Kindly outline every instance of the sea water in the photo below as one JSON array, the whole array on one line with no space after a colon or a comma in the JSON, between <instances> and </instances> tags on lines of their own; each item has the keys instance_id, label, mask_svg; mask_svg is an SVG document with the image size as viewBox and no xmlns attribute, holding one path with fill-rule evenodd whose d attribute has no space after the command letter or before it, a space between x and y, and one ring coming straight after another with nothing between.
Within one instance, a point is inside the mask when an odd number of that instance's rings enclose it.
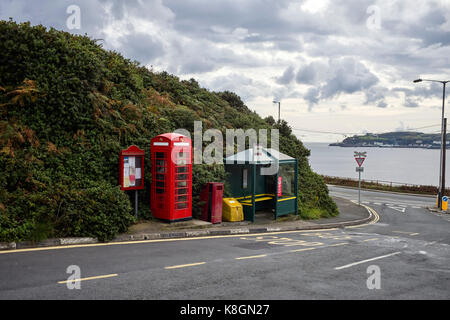
<instances>
[{"instance_id":1,"label":"sea water","mask_svg":"<svg viewBox=\"0 0 450 320\"><path fill-rule=\"evenodd\" d=\"M409 184L428 185L439 186L439 178L440 149L400 148L388 148L368 147L364 148L342 147L332 147L327 143L303 143L311 152L309 159L310 165L314 172L324 175L349 178L358 179L358 174L356 171L357 164L354 158L354 151L363 152L367 152L367 156L363 164L364 170L360 177L365 180L375 180ZM450 186L450 167L448 167L449 161L446 162L446 185ZM447 160L450 156L450 152L447 152Z\"/></svg>"}]
</instances>

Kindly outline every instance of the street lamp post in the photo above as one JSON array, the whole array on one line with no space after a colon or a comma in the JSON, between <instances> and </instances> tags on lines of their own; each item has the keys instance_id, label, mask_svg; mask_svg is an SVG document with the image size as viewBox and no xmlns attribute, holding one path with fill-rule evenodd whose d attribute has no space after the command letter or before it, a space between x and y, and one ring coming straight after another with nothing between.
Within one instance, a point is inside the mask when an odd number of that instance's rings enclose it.
<instances>
[{"instance_id":1,"label":"street lamp post","mask_svg":"<svg viewBox=\"0 0 450 320\"><path fill-rule=\"evenodd\" d=\"M441 83L443 86L443 97L442 106L441 129L441 139L440 162L439 186L438 195L438 208L442 209L442 198L445 194L445 177L443 176L445 173L445 158L446 146L444 145L445 141L444 132L444 118L445 100L446 84L450 82L450 80L446 81L435 80L423 79L418 79L413 81L415 83L419 83L424 81Z\"/></svg>"},{"instance_id":2,"label":"street lamp post","mask_svg":"<svg viewBox=\"0 0 450 320\"><path fill-rule=\"evenodd\" d=\"M273 103L278 103L278 121L280 124L280 106L281 102L279 101L273 101Z\"/></svg>"}]
</instances>

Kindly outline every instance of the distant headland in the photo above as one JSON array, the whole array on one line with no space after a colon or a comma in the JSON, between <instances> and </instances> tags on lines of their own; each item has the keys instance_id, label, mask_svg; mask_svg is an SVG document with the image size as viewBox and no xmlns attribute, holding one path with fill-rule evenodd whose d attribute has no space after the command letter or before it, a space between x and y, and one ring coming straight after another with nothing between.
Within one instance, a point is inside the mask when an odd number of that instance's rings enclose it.
<instances>
[{"instance_id":1,"label":"distant headland","mask_svg":"<svg viewBox=\"0 0 450 320\"><path fill-rule=\"evenodd\" d=\"M441 143L441 134L429 134L418 132L387 132L389 133L376 134L368 133L364 135L357 135L345 138L342 142L328 144L331 146L348 147L364 147L399 148L415 148L436 149L440 149ZM450 148L449 141L450 135L447 134L446 148Z\"/></svg>"}]
</instances>

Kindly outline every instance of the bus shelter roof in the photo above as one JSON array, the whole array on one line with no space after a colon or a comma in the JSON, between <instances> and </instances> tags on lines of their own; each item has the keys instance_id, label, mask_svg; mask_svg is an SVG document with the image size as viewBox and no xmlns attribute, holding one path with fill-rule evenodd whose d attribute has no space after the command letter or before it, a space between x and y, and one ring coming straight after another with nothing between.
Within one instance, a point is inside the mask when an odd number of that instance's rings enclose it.
<instances>
[{"instance_id":1,"label":"bus shelter roof","mask_svg":"<svg viewBox=\"0 0 450 320\"><path fill-rule=\"evenodd\" d=\"M295 162L296 159L282 153L277 150L270 148L261 148L259 149L255 148L252 148L239 152L231 156L225 158L225 164L232 164L236 163L241 164L268 164L276 162Z\"/></svg>"}]
</instances>

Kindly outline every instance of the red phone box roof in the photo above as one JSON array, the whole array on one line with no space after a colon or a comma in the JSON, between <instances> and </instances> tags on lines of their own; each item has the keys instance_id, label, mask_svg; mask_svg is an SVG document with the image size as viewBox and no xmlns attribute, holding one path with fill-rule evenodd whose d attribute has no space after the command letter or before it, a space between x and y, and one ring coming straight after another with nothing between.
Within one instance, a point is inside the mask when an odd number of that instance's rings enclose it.
<instances>
[{"instance_id":1,"label":"red phone box roof","mask_svg":"<svg viewBox=\"0 0 450 320\"><path fill-rule=\"evenodd\" d=\"M157 136L151 139L151 143L152 147L155 146L159 146L157 145L163 146L162 142L163 143L166 143L165 146L169 146L169 144L171 144L175 146L180 144L181 143L185 144L186 143L189 147L191 144L191 139L186 136L180 134L174 133L166 133Z\"/></svg>"}]
</instances>

